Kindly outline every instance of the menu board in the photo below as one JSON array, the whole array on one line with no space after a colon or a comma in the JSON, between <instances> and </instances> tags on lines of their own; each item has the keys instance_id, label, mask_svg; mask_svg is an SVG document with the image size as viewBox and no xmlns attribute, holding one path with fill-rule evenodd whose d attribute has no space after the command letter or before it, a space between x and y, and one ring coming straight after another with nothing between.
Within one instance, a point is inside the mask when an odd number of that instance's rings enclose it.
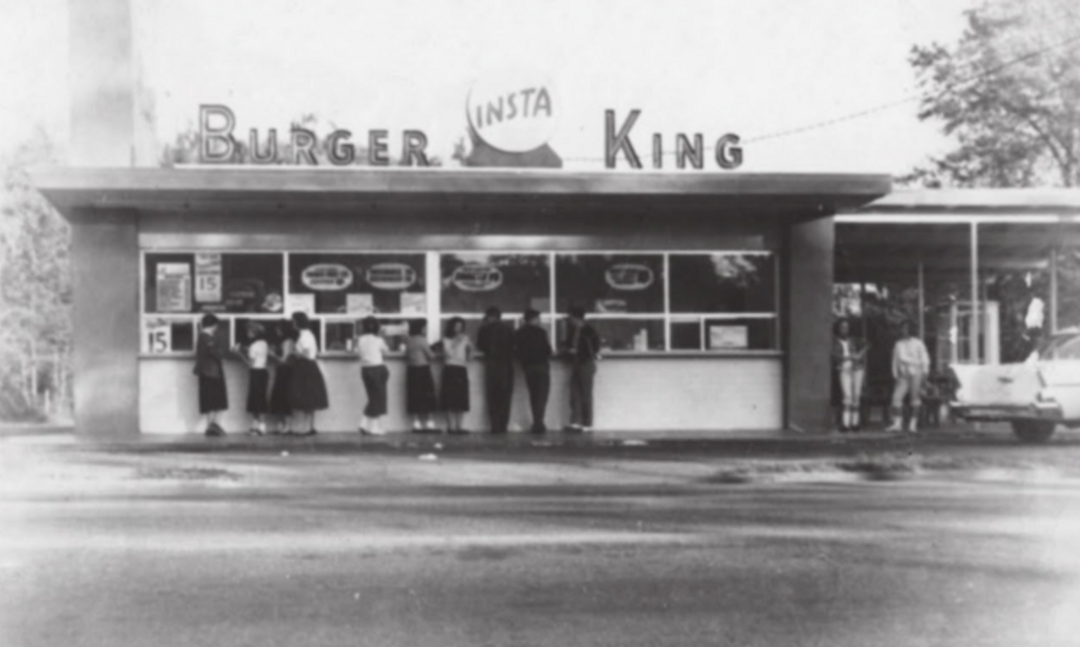
<instances>
[{"instance_id":1,"label":"menu board","mask_svg":"<svg viewBox=\"0 0 1080 647\"><path fill-rule=\"evenodd\" d=\"M472 252L468 253L446 253L441 256L441 308L444 313L480 314L490 307L498 307L504 312L519 313L530 307L549 304L550 294L550 263L548 254L485 253Z\"/></svg>"},{"instance_id":2,"label":"menu board","mask_svg":"<svg viewBox=\"0 0 1080 647\"><path fill-rule=\"evenodd\" d=\"M424 303L426 291L426 256L422 253L307 253L289 255L289 295L303 295L312 300L314 312L321 314L345 314L358 317L374 314L398 314L415 307L416 299Z\"/></svg>"}]
</instances>

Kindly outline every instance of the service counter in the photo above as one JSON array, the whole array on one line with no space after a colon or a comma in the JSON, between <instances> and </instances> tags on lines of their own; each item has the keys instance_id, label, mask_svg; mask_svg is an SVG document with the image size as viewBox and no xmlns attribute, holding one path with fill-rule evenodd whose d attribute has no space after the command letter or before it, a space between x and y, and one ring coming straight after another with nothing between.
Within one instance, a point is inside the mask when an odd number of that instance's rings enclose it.
<instances>
[{"instance_id":1,"label":"service counter","mask_svg":"<svg viewBox=\"0 0 1080 647\"><path fill-rule=\"evenodd\" d=\"M605 356L599 363L595 387L595 428L599 430L651 431L673 429L776 430L783 426L782 356L774 351L749 354L681 354L629 353ZM140 427L144 433L173 434L200 432L193 359L148 356L139 359L139 393ZM318 414L315 425L319 431L356 431L366 399L355 357L325 357L318 360L327 383L330 408ZM249 421L244 411L247 389L247 369L239 362L227 361L226 370L230 407L221 422L229 432L247 430ZM568 383L570 366L563 360L552 361L552 389L545 420L549 429L560 429L569 422ZM387 363L390 370L389 411L383 427L388 430L407 430L410 423L405 412L405 364L403 358L393 356ZM471 408L463 423L472 431L488 430L482 361L473 361L470 366ZM516 371L510 430L527 430L531 422L524 378L519 367ZM435 364L434 371L438 385L442 366Z\"/></svg>"}]
</instances>

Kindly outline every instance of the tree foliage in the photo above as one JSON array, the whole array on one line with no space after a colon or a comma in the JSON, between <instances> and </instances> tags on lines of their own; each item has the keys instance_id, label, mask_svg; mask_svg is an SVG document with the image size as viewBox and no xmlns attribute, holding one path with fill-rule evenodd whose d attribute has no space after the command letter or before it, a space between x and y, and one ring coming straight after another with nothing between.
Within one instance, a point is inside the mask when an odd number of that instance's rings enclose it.
<instances>
[{"instance_id":1,"label":"tree foliage","mask_svg":"<svg viewBox=\"0 0 1080 647\"><path fill-rule=\"evenodd\" d=\"M0 193L0 418L27 418L42 414L42 395L48 390L54 399L69 400L69 361L71 345L71 313L72 293L69 266L70 233L66 222L33 187L27 173L27 168L59 164L61 155L43 131L36 131L26 142L0 161L3 183Z\"/></svg>"},{"instance_id":2,"label":"tree foliage","mask_svg":"<svg viewBox=\"0 0 1080 647\"><path fill-rule=\"evenodd\" d=\"M915 170L906 180L930 186L991 187L1080 186L1080 4L1073 0L988 0L966 12L966 30L953 47L936 44L914 47L909 60L919 77L922 95L919 119L938 121L957 144L952 151Z\"/></svg>"}]
</instances>

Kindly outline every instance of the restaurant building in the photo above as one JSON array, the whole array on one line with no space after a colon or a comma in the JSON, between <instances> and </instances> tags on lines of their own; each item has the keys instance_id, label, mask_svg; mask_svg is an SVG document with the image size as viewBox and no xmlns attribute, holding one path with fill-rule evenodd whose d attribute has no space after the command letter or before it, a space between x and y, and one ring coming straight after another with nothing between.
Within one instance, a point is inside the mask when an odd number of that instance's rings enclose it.
<instances>
[{"instance_id":1,"label":"restaurant building","mask_svg":"<svg viewBox=\"0 0 1080 647\"><path fill-rule=\"evenodd\" d=\"M596 389L596 429L613 431L825 429L829 424L829 368L835 213L854 209L889 192L885 176L621 171L573 172L560 169L255 167L226 165L177 168L68 168L38 171L36 185L73 225L76 426L83 435L196 432L198 421L193 349L201 313L214 312L226 322L219 332L229 346L246 341L246 321L276 322L298 310L314 318L332 407L316 419L320 431L355 431L365 398L352 345L358 318L371 314L387 323L396 347L401 324L424 318L434 342L449 317L463 316L473 336L485 308L497 306L513 321L527 308L538 309L557 346L561 319L571 305L582 305L605 342ZM245 430L246 371L240 362L228 362L226 371L232 406L222 421L227 430ZM556 360L547 424L556 429L567 422L566 365ZM389 429L405 429L403 358L392 357ZM472 409L464 423L473 430L487 429L481 365L471 367ZM511 428L528 428L524 380L517 377Z\"/></svg>"}]
</instances>

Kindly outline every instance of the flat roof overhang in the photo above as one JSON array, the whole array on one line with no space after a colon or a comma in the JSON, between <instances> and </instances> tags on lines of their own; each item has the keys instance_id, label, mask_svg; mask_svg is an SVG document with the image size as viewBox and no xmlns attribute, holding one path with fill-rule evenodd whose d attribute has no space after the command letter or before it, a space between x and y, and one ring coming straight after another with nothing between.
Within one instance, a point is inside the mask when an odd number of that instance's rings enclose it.
<instances>
[{"instance_id":1,"label":"flat roof overhang","mask_svg":"<svg viewBox=\"0 0 1080 647\"><path fill-rule=\"evenodd\" d=\"M33 170L31 177L38 189L68 220L77 221L99 213L119 210L183 212L190 211L258 212L292 210L300 212L346 212L406 204L417 208L484 207L509 215L564 207L595 206L635 213L675 207L685 213L714 214L719 211L750 215L766 214L806 218L854 210L890 192L892 180L885 174L785 174L622 171L590 172L538 169L350 168L194 166L163 169L117 168L66 168Z\"/></svg>"},{"instance_id":2,"label":"flat roof overhang","mask_svg":"<svg viewBox=\"0 0 1080 647\"><path fill-rule=\"evenodd\" d=\"M947 218L951 216L1027 216L1040 214L1051 215L1080 214L1080 188L964 188L960 189L899 189L873 202L848 212L853 214L876 215L916 215Z\"/></svg>"}]
</instances>

